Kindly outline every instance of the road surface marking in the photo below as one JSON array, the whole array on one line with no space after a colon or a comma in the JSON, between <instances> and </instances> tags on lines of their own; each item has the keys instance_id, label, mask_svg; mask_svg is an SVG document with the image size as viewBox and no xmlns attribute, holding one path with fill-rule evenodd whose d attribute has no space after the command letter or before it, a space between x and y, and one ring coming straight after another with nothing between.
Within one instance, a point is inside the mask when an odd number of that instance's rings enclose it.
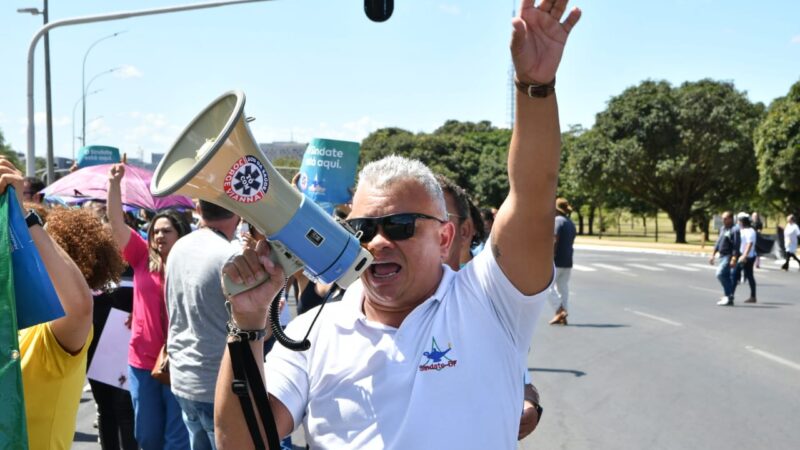
<instances>
[{"instance_id":1,"label":"road surface marking","mask_svg":"<svg viewBox=\"0 0 800 450\"><path fill-rule=\"evenodd\" d=\"M587 272L592 272L597 270L594 268L582 265L575 264L574 263L572 268L576 270L576 271Z\"/></svg>"},{"instance_id":2,"label":"road surface marking","mask_svg":"<svg viewBox=\"0 0 800 450\"><path fill-rule=\"evenodd\" d=\"M614 271L621 272L626 272L629 270L626 268L612 265L600 263L593 263L594 266Z\"/></svg>"},{"instance_id":3,"label":"road surface marking","mask_svg":"<svg viewBox=\"0 0 800 450\"><path fill-rule=\"evenodd\" d=\"M650 271L664 271L664 269L652 266L642 264L632 263L627 263L628 266L630 266Z\"/></svg>"},{"instance_id":4,"label":"road surface marking","mask_svg":"<svg viewBox=\"0 0 800 450\"><path fill-rule=\"evenodd\" d=\"M715 270L717 269L717 265L704 264L694 263L690 263L689 266L705 269Z\"/></svg>"},{"instance_id":5,"label":"road surface marking","mask_svg":"<svg viewBox=\"0 0 800 450\"><path fill-rule=\"evenodd\" d=\"M637 315L655 320L671 325L679 327L683 326L681 323L657 316L645 313L627 308L625 310Z\"/></svg>"},{"instance_id":6,"label":"road surface marking","mask_svg":"<svg viewBox=\"0 0 800 450\"><path fill-rule=\"evenodd\" d=\"M629 271L629 269L623 267L606 264L600 263L593 263L594 266L610 270L614 272L619 274L624 275L631 277L638 277L638 275Z\"/></svg>"},{"instance_id":7,"label":"road surface marking","mask_svg":"<svg viewBox=\"0 0 800 450\"><path fill-rule=\"evenodd\" d=\"M750 351L761 356L794 369L800 371L800 364L791 361L773 354L764 351L748 345L744 347Z\"/></svg>"},{"instance_id":8,"label":"road surface marking","mask_svg":"<svg viewBox=\"0 0 800 450\"><path fill-rule=\"evenodd\" d=\"M698 269L681 265L666 263L659 263L659 266L685 271L694 272L698 271Z\"/></svg>"}]
</instances>

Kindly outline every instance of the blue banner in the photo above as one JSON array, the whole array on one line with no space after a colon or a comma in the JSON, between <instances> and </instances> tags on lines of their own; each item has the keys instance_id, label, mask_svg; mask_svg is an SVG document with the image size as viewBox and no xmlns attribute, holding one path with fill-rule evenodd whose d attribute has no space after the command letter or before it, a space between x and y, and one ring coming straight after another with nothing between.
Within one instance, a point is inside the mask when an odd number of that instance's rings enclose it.
<instances>
[{"instance_id":1,"label":"blue banner","mask_svg":"<svg viewBox=\"0 0 800 450\"><path fill-rule=\"evenodd\" d=\"M12 262L14 287L16 294L17 329L22 329L62 317L65 313L27 227L13 187L9 187L4 195L4 199L8 205L8 228Z\"/></svg>"},{"instance_id":2,"label":"blue banner","mask_svg":"<svg viewBox=\"0 0 800 450\"><path fill-rule=\"evenodd\" d=\"M92 145L90 146L82 147L79 151L77 159L77 164L78 168L82 168L96 165L117 163L121 162L119 149L114 147L108 146Z\"/></svg>"},{"instance_id":3,"label":"blue banner","mask_svg":"<svg viewBox=\"0 0 800 450\"><path fill-rule=\"evenodd\" d=\"M351 202L360 150L360 144L355 142L316 138L311 140L305 152L300 170L300 177L297 183L300 190L329 213L332 213L336 205Z\"/></svg>"}]
</instances>

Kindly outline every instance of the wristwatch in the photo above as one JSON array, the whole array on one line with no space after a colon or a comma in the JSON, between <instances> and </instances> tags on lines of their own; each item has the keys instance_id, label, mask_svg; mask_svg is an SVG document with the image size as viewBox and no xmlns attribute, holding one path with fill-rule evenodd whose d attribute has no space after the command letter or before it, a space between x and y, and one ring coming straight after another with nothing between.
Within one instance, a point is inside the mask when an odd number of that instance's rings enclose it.
<instances>
[{"instance_id":1,"label":"wristwatch","mask_svg":"<svg viewBox=\"0 0 800 450\"><path fill-rule=\"evenodd\" d=\"M28 229L36 225L43 227L44 223L42 219L34 209L30 209L25 217L25 219Z\"/></svg>"},{"instance_id":2,"label":"wristwatch","mask_svg":"<svg viewBox=\"0 0 800 450\"><path fill-rule=\"evenodd\" d=\"M227 324L227 336L233 338L238 341L257 341L265 338L266 334L266 328L258 330L243 330L238 327L231 319Z\"/></svg>"},{"instance_id":3,"label":"wristwatch","mask_svg":"<svg viewBox=\"0 0 800 450\"><path fill-rule=\"evenodd\" d=\"M518 90L529 97L534 98L544 98L554 93L555 91L555 78L550 82L545 84L525 83L515 77L514 81Z\"/></svg>"}]
</instances>

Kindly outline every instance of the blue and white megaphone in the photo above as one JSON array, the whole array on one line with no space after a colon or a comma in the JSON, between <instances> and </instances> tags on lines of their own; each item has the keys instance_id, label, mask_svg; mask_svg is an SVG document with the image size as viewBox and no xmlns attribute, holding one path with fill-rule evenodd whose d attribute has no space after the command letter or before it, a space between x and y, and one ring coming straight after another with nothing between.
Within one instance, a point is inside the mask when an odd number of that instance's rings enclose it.
<instances>
[{"instance_id":1,"label":"blue and white megaphone","mask_svg":"<svg viewBox=\"0 0 800 450\"><path fill-rule=\"evenodd\" d=\"M274 168L260 150L249 128L244 113L245 95L240 91L231 91L217 98L189 124L160 162L151 181L150 191L157 196L180 194L204 200L221 206L237 214L264 234L270 242L272 260L282 266L287 276L304 267L307 274L325 283L335 283L343 289L355 281L372 262L372 255L361 246L353 232L343 223L338 223L320 207L292 187ZM225 279L225 293L234 294L245 291L257 285L237 285Z\"/></svg>"}]
</instances>

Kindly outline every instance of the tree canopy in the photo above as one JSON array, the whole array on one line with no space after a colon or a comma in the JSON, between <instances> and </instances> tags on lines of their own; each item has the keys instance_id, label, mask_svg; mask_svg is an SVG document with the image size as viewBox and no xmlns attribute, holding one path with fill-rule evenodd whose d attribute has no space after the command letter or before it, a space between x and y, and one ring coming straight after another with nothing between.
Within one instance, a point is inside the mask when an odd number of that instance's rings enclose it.
<instances>
[{"instance_id":1,"label":"tree canopy","mask_svg":"<svg viewBox=\"0 0 800 450\"><path fill-rule=\"evenodd\" d=\"M770 106L765 118L755 131L755 144L759 175L758 192L786 212L800 212L800 80L792 86L788 95L775 100Z\"/></svg>"},{"instance_id":2,"label":"tree canopy","mask_svg":"<svg viewBox=\"0 0 800 450\"><path fill-rule=\"evenodd\" d=\"M752 133L762 115L763 107L749 102L744 93L735 90L732 83L705 79L697 82L686 82L676 89L664 81L645 81L611 99L606 110L597 115L596 129L611 143L602 149L607 163L606 174L611 184L622 192L664 210L672 220L677 242L685 242L686 224L701 201L705 200L709 207L724 205L739 196L749 196L754 189L757 177L755 155L753 150Z\"/></svg>"},{"instance_id":3,"label":"tree canopy","mask_svg":"<svg viewBox=\"0 0 800 450\"><path fill-rule=\"evenodd\" d=\"M0 155L4 156L10 160L17 168L22 168L19 160L16 154L13 150L5 141L4 135L0 129Z\"/></svg>"}]
</instances>

